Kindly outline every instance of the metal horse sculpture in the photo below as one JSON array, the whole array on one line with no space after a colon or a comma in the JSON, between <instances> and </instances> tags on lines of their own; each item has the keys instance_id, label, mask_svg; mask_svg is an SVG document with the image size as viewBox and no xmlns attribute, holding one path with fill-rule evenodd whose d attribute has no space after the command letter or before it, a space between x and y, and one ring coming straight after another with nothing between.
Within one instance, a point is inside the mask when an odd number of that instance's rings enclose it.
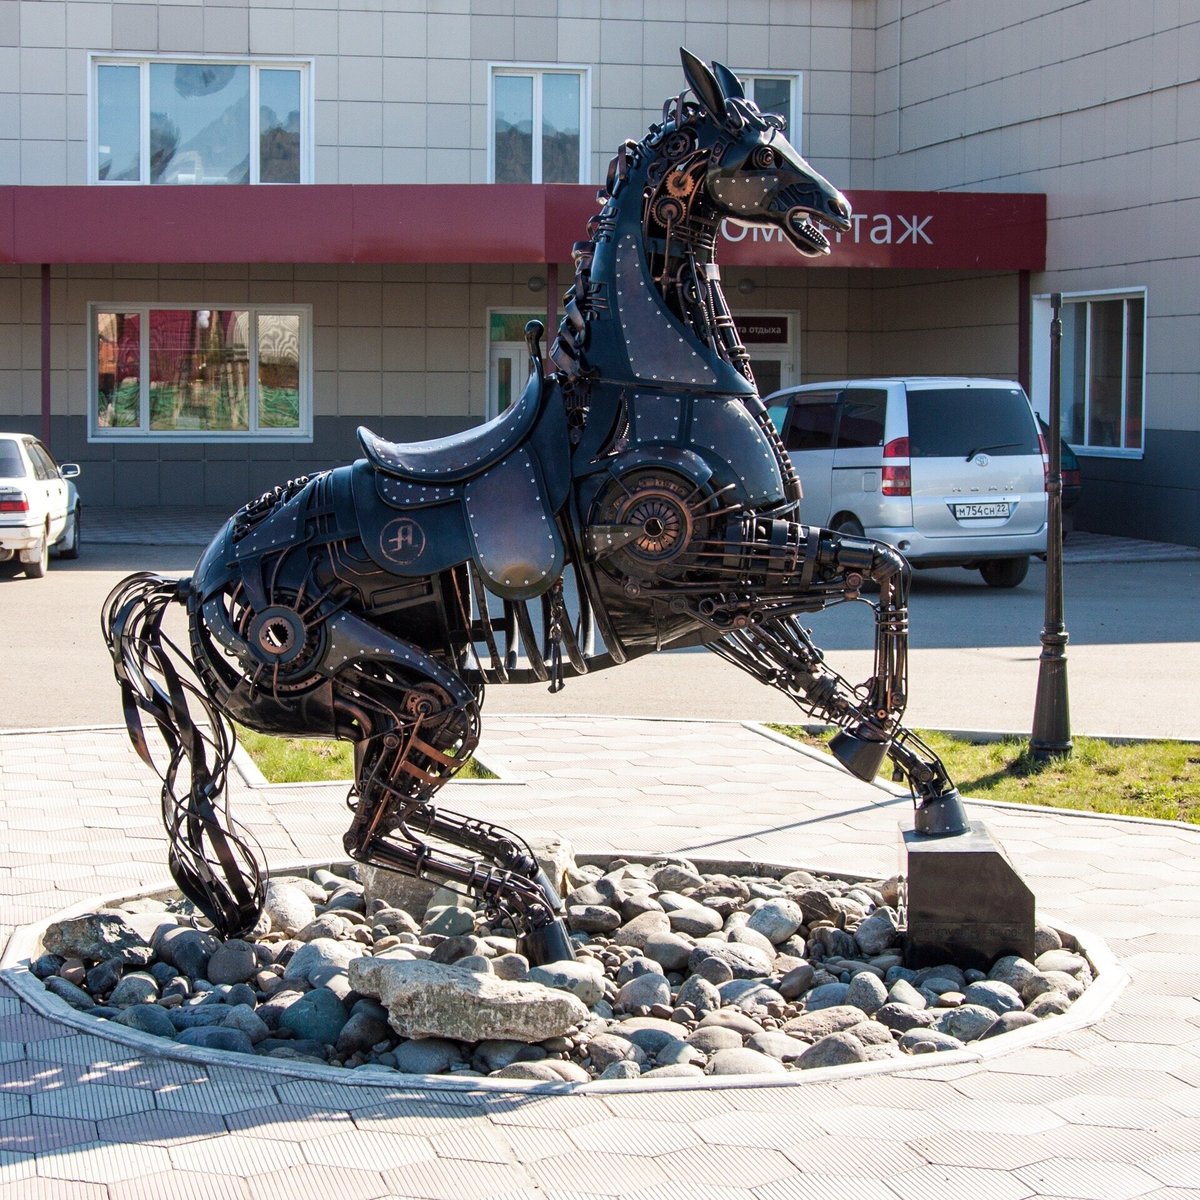
<instances>
[{"instance_id":1,"label":"metal horse sculpture","mask_svg":"<svg viewBox=\"0 0 1200 1200\"><path fill-rule=\"evenodd\" d=\"M721 220L779 229L803 256L830 252L818 223L848 229L851 206L787 142L781 117L759 112L731 71L681 52L695 103L679 95L641 141L620 147L585 240L574 245L575 277L546 371L534 322L527 331L534 368L522 397L496 420L451 438L395 445L359 429L365 459L282 485L233 515L186 580L132 575L109 596L103 621L135 746L150 762L138 711L155 721L171 751L162 792L172 871L179 885L225 936L248 932L260 916L264 883L248 838L229 818L221 795L233 738L227 717L268 733L333 737L354 742L355 776L345 849L355 859L472 892L495 919L509 917L535 962L572 957L558 899L544 883L528 845L508 830L432 806L434 795L464 764L477 744L484 683L563 679L667 648L703 645L839 728L831 749L854 774L870 780L887 755L912 788L921 833L958 833L967 827L960 801L939 759L898 722L905 704L908 566L885 544L799 523L801 488L763 405L723 294L713 254ZM866 683L855 687L826 666L800 616L859 596L868 582L877 585L875 665ZM187 605L190 647L175 647L161 626L173 602Z\"/></svg>"}]
</instances>

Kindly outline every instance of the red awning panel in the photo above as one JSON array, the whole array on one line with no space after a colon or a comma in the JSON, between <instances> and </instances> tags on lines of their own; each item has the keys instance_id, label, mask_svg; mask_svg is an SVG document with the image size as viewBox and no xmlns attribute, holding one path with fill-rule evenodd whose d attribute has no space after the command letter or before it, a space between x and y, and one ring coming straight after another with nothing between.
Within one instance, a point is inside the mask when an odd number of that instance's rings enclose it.
<instances>
[{"instance_id":1,"label":"red awning panel","mask_svg":"<svg viewBox=\"0 0 1200 1200\"><path fill-rule=\"evenodd\" d=\"M0 187L0 263L526 263L569 262L572 243L585 237L587 219L598 210L594 187L563 185L281 185L267 186ZM853 230L835 239L831 256L803 259L776 231L750 230L725 222L718 260L736 266L1040 270L1045 266L1046 200L1044 194L948 192L857 191L849 194L856 213Z\"/></svg>"}]
</instances>

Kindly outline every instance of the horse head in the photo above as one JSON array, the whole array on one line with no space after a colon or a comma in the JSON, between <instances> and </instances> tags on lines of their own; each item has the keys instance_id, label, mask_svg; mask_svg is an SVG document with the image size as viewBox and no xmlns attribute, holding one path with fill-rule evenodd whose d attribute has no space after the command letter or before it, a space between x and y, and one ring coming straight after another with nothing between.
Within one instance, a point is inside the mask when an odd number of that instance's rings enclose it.
<instances>
[{"instance_id":1,"label":"horse head","mask_svg":"<svg viewBox=\"0 0 1200 1200\"><path fill-rule=\"evenodd\" d=\"M830 253L830 243L813 218L844 232L850 228L851 207L845 196L810 165L786 139L784 117L760 111L731 70L716 62L711 68L685 49L680 49L684 73L703 109L698 121L702 142L711 142L704 178L706 197L718 215L748 226L777 227L800 253L812 257Z\"/></svg>"}]
</instances>

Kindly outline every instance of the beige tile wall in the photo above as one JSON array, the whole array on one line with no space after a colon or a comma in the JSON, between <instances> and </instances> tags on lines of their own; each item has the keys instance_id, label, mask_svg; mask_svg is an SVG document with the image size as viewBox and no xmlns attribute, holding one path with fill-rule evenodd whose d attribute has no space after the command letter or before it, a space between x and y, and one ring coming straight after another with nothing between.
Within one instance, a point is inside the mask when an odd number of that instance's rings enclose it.
<instances>
[{"instance_id":1,"label":"beige tile wall","mask_svg":"<svg viewBox=\"0 0 1200 1200\"><path fill-rule=\"evenodd\" d=\"M875 0L436 0L340 0L276 0L244 3L126 3L103 0L0 0L0 184L83 184L87 178L87 50L314 56L316 180L324 183L487 182L488 64L497 60L591 65L592 179L600 181L617 146L628 136L640 136L668 96L682 89L678 46L744 70L781 69L805 71L802 141L817 166L848 186L859 184L872 150L864 125L852 145L853 119L870 120L874 99L869 53Z\"/></svg>"}]
</instances>

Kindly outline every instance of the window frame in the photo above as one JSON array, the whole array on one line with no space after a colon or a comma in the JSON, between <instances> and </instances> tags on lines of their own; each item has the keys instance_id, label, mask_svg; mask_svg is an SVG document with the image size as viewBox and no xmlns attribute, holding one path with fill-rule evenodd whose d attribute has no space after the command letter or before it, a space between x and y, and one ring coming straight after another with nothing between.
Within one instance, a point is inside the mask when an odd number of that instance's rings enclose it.
<instances>
[{"instance_id":1,"label":"window frame","mask_svg":"<svg viewBox=\"0 0 1200 1200\"><path fill-rule=\"evenodd\" d=\"M782 80L790 84L792 115L788 122L788 127L784 132L789 142L798 152L803 153L802 141L803 95L803 72L774 69L754 69L735 72L742 84L748 98L754 99L754 81L759 79Z\"/></svg>"},{"instance_id":2,"label":"window frame","mask_svg":"<svg viewBox=\"0 0 1200 1200\"><path fill-rule=\"evenodd\" d=\"M88 53L88 82L87 181L89 185L106 187L137 186L197 186L184 184L152 184L150 178L150 66L155 64L206 65L217 64L250 67L250 112L249 149L260 146L259 121L260 69L292 69L300 72L300 184L314 183L315 141L315 89L313 83L316 59L310 56L185 54L112 51ZM139 70L139 180L103 180L98 177L99 117L99 69L103 66L137 66ZM261 153L249 153L250 177L248 185L212 184L204 186L298 186L260 181Z\"/></svg>"},{"instance_id":3,"label":"window frame","mask_svg":"<svg viewBox=\"0 0 1200 1200\"><path fill-rule=\"evenodd\" d=\"M1140 447L1092 445L1085 441L1067 442L1078 457L1111 458L1141 460L1145 455L1149 395L1147 388L1148 289L1143 285L1120 288L1085 290L1061 293L1064 313L1067 305L1096 302L1141 300L1142 306L1142 349ZM1049 424L1049 390L1050 382L1048 329L1052 310L1050 293L1042 293L1033 297L1031 309L1033 356L1033 399L1035 411ZM1126 440L1129 381L1128 361L1129 311L1127 304L1123 309L1123 328L1121 374L1122 385L1120 429L1122 441ZM1091 333L1092 323L1089 317L1086 323L1084 422L1085 439L1090 421ZM1060 361L1060 372L1065 371L1065 364Z\"/></svg>"},{"instance_id":4,"label":"window frame","mask_svg":"<svg viewBox=\"0 0 1200 1200\"><path fill-rule=\"evenodd\" d=\"M312 368L313 338L312 305L305 304L233 301L229 302L130 302L122 300L102 300L88 303L88 373L87 414L89 443L133 442L208 443L250 442L313 442L313 399ZM202 311L247 311L252 318L253 332L248 332L248 411L251 428L244 430L167 430L150 428L150 381L145 366L150 350L150 312L155 311ZM139 314L139 425L108 428L99 427L96 400L98 393L98 313L115 312ZM259 425L257 318L262 315L299 315L299 425L295 430Z\"/></svg>"},{"instance_id":5,"label":"window frame","mask_svg":"<svg viewBox=\"0 0 1200 1200\"><path fill-rule=\"evenodd\" d=\"M576 75L580 77L580 143L578 184L590 183L591 133L591 67L586 64L490 61L488 67L487 120L487 183L496 184L495 99L495 80L503 76L533 76L533 126L534 130L531 183L541 185L542 148L540 134L542 110L542 94L541 79L546 75Z\"/></svg>"}]
</instances>

